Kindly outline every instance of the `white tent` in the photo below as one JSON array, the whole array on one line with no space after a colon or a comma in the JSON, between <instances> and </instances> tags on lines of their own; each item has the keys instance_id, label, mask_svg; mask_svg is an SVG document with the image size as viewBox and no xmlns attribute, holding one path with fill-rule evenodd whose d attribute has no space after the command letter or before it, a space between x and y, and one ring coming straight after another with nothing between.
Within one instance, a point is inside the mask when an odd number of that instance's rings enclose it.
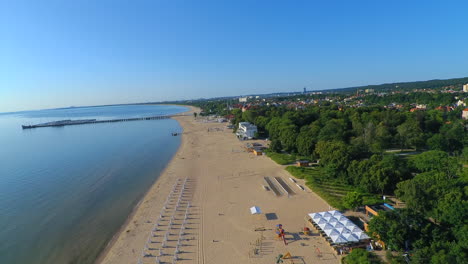
<instances>
[{"instance_id":1,"label":"white tent","mask_svg":"<svg viewBox=\"0 0 468 264\"><path fill-rule=\"evenodd\" d=\"M343 215L342 214L339 218L337 217L340 222L342 222L348 220L348 218Z\"/></svg>"},{"instance_id":2,"label":"white tent","mask_svg":"<svg viewBox=\"0 0 468 264\"><path fill-rule=\"evenodd\" d=\"M351 242L360 242L358 241L369 239L369 236L365 234L362 230L346 217L338 211L334 210L330 211L314 213L309 214L311 220L319 226L322 231L331 239L333 243L340 244Z\"/></svg>"},{"instance_id":3,"label":"white tent","mask_svg":"<svg viewBox=\"0 0 468 264\"><path fill-rule=\"evenodd\" d=\"M315 214L311 217L314 219L318 219L322 218L322 215L318 213Z\"/></svg>"},{"instance_id":4,"label":"white tent","mask_svg":"<svg viewBox=\"0 0 468 264\"><path fill-rule=\"evenodd\" d=\"M358 237L351 233L349 233L342 236L345 237L348 241L349 242L358 242L360 239Z\"/></svg>"},{"instance_id":5,"label":"white tent","mask_svg":"<svg viewBox=\"0 0 468 264\"><path fill-rule=\"evenodd\" d=\"M335 223L334 227L337 228L345 227L345 225L340 222L336 222L338 223Z\"/></svg>"},{"instance_id":6,"label":"white tent","mask_svg":"<svg viewBox=\"0 0 468 264\"><path fill-rule=\"evenodd\" d=\"M254 206L250 208L251 215L252 214L261 214L261 211L259 207L258 206Z\"/></svg>"},{"instance_id":7,"label":"white tent","mask_svg":"<svg viewBox=\"0 0 468 264\"><path fill-rule=\"evenodd\" d=\"M347 239L340 235L341 236L339 236L334 240L332 239L333 242L338 244L342 243L346 243L348 242Z\"/></svg>"},{"instance_id":8,"label":"white tent","mask_svg":"<svg viewBox=\"0 0 468 264\"><path fill-rule=\"evenodd\" d=\"M329 212L324 212L323 215L323 217L327 217L331 218L333 215Z\"/></svg>"},{"instance_id":9,"label":"white tent","mask_svg":"<svg viewBox=\"0 0 468 264\"><path fill-rule=\"evenodd\" d=\"M322 218L320 218L316 223L321 227L328 223L328 221L326 219Z\"/></svg>"},{"instance_id":10,"label":"white tent","mask_svg":"<svg viewBox=\"0 0 468 264\"><path fill-rule=\"evenodd\" d=\"M350 228L354 228L356 225L349 220L345 223L346 228L347 227Z\"/></svg>"},{"instance_id":11,"label":"white tent","mask_svg":"<svg viewBox=\"0 0 468 264\"><path fill-rule=\"evenodd\" d=\"M330 213L335 217L343 216L342 215L342 213L336 210L332 210L334 211L329 211L329 213Z\"/></svg>"},{"instance_id":12,"label":"white tent","mask_svg":"<svg viewBox=\"0 0 468 264\"><path fill-rule=\"evenodd\" d=\"M340 234L340 232L335 229L331 229L331 232L329 232L328 236L332 237L333 236L339 236Z\"/></svg>"},{"instance_id":13,"label":"white tent","mask_svg":"<svg viewBox=\"0 0 468 264\"><path fill-rule=\"evenodd\" d=\"M361 240L368 239L370 238L367 234L363 233L362 232L359 236L360 241Z\"/></svg>"}]
</instances>

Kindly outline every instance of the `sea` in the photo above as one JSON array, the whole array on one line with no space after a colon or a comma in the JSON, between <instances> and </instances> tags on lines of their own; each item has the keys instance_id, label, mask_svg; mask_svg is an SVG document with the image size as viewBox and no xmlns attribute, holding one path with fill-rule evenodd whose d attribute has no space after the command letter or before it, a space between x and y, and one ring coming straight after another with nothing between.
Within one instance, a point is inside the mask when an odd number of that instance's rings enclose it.
<instances>
[{"instance_id":1,"label":"sea","mask_svg":"<svg viewBox=\"0 0 468 264\"><path fill-rule=\"evenodd\" d=\"M169 105L118 105L120 106L79 107L8 113L0 113L0 264L45 264L56 263L61 264L76 263L82 264L93 263L112 238L119 230L138 203L158 177L175 154L180 144L180 137L171 135L172 132L182 132L178 122L172 119L135 121L112 123L105 123L29 129L22 129L21 125L29 125L67 119L96 119L100 120L175 114L187 111L186 107Z\"/></svg>"}]
</instances>

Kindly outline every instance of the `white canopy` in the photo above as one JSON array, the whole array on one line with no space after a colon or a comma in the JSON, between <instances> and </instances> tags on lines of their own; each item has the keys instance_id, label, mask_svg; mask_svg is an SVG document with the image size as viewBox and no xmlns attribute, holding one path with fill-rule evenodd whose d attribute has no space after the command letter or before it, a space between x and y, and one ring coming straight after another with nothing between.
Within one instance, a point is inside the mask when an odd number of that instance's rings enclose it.
<instances>
[{"instance_id":1,"label":"white canopy","mask_svg":"<svg viewBox=\"0 0 468 264\"><path fill-rule=\"evenodd\" d=\"M314 216L310 216L314 219L318 219L322 218L322 215L318 213L315 213L311 215L313 215Z\"/></svg>"},{"instance_id":2,"label":"white canopy","mask_svg":"<svg viewBox=\"0 0 468 264\"><path fill-rule=\"evenodd\" d=\"M250 208L251 214L261 214L261 211L259 207L258 206L254 206Z\"/></svg>"},{"instance_id":3,"label":"white canopy","mask_svg":"<svg viewBox=\"0 0 468 264\"><path fill-rule=\"evenodd\" d=\"M362 240L369 239L369 236L365 234L362 230L340 212L335 210L331 211L313 213L309 214L312 221L318 225L333 242L333 243L340 244L351 242L357 242Z\"/></svg>"}]
</instances>

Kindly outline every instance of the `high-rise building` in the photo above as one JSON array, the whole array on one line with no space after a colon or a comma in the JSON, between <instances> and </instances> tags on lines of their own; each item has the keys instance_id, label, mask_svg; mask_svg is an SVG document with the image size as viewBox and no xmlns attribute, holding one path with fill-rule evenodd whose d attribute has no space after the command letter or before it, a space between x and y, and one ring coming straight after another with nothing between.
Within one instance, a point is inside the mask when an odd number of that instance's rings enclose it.
<instances>
[{"instance_id":1,"label":"high-rise building","mask_svg":"<svg viewBox=\"0 0 468 264\"><path fill-rule=\"evenodd\" d=\"M306 87L303 88L303 93L306 94Z\"/></svg>"},{"instance_id":2,"label":"high-rise building","mask_svg":"<svg viewBox=\"0 0 468 264\"><path fill-rule=\"evenodd\" d=\"M464 84L466 85L463 85L463 92L468 92L468 84Z\"/></svg>"}]
</instances>

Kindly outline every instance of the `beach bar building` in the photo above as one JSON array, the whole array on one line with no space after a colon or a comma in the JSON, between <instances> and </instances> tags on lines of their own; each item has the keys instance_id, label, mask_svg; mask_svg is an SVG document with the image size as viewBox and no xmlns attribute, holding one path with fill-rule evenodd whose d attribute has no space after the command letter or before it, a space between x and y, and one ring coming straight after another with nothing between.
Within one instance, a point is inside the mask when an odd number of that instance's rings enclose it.
<instances>
[{"instance_id":1,"label":"beach bar building","mask_svg":"<svg viewBox=\"0 0 468 264\"><path fill-rule=\"evenodd\" d=\"M254 155L258 156L262 156L263 154L263 149L259 147L254 147L253 151Z\"/></svg>"},{"instance_id":2,"label":"beach bar building","mask_svg":"<svg viewBox=\"0 0 468 264\"><path fill-rule=\"evenodd\" d=\"M370 241L370 237L361 229L340 212L335 210L322 212L311 213L306 216L306 219L312 227L316 229L322 237L324 237L331 247L333 247L338 254L341 254L349 252L354 248L366 248Z\"/></svg>"},{"instance_id":3,"label":"beach bar building","mask_svg":"<svg viewBox=\"0 0 468 264\"><path fill-rule=\"evenodd\" d=\"M254 125L248 122L240 122L239 125L236 135L241 139L252 139L255 137L255 133L257 133L257 126Z\"/></svg>"}]
</instances>

